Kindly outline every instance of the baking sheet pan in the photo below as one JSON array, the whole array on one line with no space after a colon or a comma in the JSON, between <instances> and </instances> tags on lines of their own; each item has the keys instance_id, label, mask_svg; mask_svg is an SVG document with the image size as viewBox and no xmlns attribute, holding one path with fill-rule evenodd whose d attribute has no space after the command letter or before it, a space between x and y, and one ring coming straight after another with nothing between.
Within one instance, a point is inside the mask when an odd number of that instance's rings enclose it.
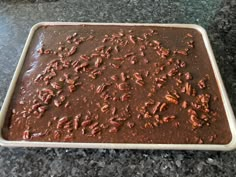
<instances>
[{"instance_id":1,"label":"baking sheet pan","mask_svg":"<svg viewBox=\"0 0 236 177\"><path fill-rule=\"evenodd\" d=\"M202 35L209 57L212 66L217 82L224 106L228 120L230 129L232 134L232 139L230 143L225 145L217 144L139 144L117 143L77 143L69 142L71 143L61 142L45 142L23 141L11 141L3 139L2 135L0 133L0 145L9 147L13 146L20 147L52 147L75 148L96 148L119 149L166 149L183 150L223 150L221 151L231 150L236 148L236 122L234 114L231 106L219 71L206 31L201 26L193 24L150 24L128 23L90 23L68 22L42 22L33 26L30 32L18 64L13 77L6 96L0 112L0 130L2 129L6 115L15 87L17 80L24 62L25 57L30 43L33 36L35 32L39 27L47 25L79 25L83 24L94 25L107 25L130 26L155 26L166 27L185 28L189 28L198 30Z\"/></svg>"}]
</instances>

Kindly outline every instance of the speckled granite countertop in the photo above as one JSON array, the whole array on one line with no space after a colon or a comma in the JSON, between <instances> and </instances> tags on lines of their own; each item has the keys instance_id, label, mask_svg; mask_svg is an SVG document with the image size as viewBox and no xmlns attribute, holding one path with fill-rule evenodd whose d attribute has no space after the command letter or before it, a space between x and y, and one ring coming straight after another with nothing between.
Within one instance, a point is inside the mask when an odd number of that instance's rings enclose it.
<instances>
[{"instance_id":1,"label":"speckled granite countertop","mask_svg":"<svg viewBox=\"0 0 236 177\"><path fill-rule=\"evenodd\" d=\"M99 22L135 22L158 23L194 23L199 24L206 28L208 32L222 76L235 112L236 110L236 26L235 20L236 16L236 0L214 0L210 1L206 0L180 0L173 2L169 0L165 1L155 0L147 0L143 1L133 0L111 1L107 0L95 1L90 0L84 1L71 0L71 1L44 0L12 1L4 0L0 2L0 106L1 106L27 36L31 26L38 22L45 21L76 21ZM236 176L236 151L226 152L171 151L146 151L124 150L96 150L74 149L29 148L6 148L0 147L0 177L22 176L39 177L54 176L146 176L144 177L158 176Z\"/></svg>"}]
</instances>

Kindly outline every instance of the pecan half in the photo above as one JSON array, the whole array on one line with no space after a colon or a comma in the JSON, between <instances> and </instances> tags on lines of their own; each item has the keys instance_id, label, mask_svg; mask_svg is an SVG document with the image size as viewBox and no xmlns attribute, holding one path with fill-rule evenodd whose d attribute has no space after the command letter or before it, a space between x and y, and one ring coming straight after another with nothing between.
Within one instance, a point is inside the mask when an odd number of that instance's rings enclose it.
<instances>
[{"instance_id":1,"label":"pecan half","mask_svg":"<svg viewBox=\"0 0 236 177\"><path fill-rule=\"evenodd\" d=\"M159 111L161 112L167 109L167 104L166 103L162 103L160 106Z\"/></svg>"},{"instance_id":2,"label":"pecan half","mask_svg":"<svg viewBox=\"0 0 236 177\"><path fill-rule=\"evenodd\" d=\"M192 87L190 83L189 85L188 81L185 85L185 88L186 94L190 96L192 92Z\"/></svg>"},{"instance_id":3,"label":"pecan half","mask_svg":"<svg viewBox=\"0 0 236 177\"><path fill-rule=\"evenodd\" d=\"M203 79L199 81L198 84L198 85L200 89L204 89L206 87L205 80L203 80Z\"/></svg>"},{"instance_id":4,"label":"pecan half","mask_svg":"<svg viewBox=\"0 0 236 177\"><path fill-rule=\"evenodd\" d=\"M190 118L190 123L191 123L193 127L201 127L202 125L201 121L198 119L196 115L191 115Z\"/></svg>"},{"instance_id":5,"label":"pecan half","mask_svg":"<svg viewBox=\"0 0 236 177\"><path fill-rule=\"evenodd\" d=\"M177 97L174 96L170 94L167 94L165 97L165 99L171 103L176 104L178 104L178 100Z\"/></svg>"}]
</instances>

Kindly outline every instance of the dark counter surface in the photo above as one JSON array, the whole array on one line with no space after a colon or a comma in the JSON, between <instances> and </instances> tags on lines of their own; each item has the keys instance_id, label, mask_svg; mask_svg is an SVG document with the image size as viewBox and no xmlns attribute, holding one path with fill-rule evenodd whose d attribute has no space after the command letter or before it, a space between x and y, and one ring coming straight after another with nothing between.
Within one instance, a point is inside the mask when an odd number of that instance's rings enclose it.
<instances>
[{"instance_id":1,"label":"dark counter surface","mask_svg":"<svg viewBox=\"0 0 236 177\"><path fill-rule=\"evenodd\" d=\"M235 14L236 2L235 0L196 1L190 0L185 1L181 0L173 2L169 1L162 2L153 0L143 1L132 0L114 1L73 1L39 0L17 1L0 1L0 55L0 107L2 104L25 42L30 29L34 24L43 21L66 21L89 22L128 22L151 23L193 23L201 25L207 30L217 61L218 65L232 104L234 111L236 111L236 62L235 58L236 32ZM0 176L100 176L236 176L236 151L226 152L177 151L119 150L97 150L75 149L29 148L10 148L0 147Z\"/></svg>"}]
</instances>

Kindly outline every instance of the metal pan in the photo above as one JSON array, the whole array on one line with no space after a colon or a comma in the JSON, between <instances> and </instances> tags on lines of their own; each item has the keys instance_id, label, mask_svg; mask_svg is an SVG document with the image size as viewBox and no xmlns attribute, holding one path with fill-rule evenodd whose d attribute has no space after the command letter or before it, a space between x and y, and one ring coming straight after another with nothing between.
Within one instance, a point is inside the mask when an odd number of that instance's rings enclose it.
<instances>
[{"instance_id":1,"label":"metal pan","mask_svg":"<svg viewBox=\"0 0 236 177\"><path fill-rule=\"evenodd\" d=\"M143 24L109 23L89 23L67 22L42 22L33 26L30 32L18 64L13 77L6 96L0 112L0 129L2 133L3 126L6 115L16 84L19 75L25 59L26 54L33 36L35 32L39 27L47 25L79 25L83 24L94 25L108 25L131 26L157 26L164 27L185 28L189 28L197 30L201 33L204 41L205 45L218 85L229 124L230 130L232 135L232 139L230 143L225 145L219 144L138 144L116 143L80 143L50 142L44 142L22 141L11 141L3 139L2 135L0 135L0 145L9 147L13 146L22 147L53 147L76 148L97 148L120 149L159 149L190 150L220 150L224 151L236 149L236 122L234 114L231 106L219 71L206 31L200 26L193 24Z\"/></svg>"}]
</instances>

